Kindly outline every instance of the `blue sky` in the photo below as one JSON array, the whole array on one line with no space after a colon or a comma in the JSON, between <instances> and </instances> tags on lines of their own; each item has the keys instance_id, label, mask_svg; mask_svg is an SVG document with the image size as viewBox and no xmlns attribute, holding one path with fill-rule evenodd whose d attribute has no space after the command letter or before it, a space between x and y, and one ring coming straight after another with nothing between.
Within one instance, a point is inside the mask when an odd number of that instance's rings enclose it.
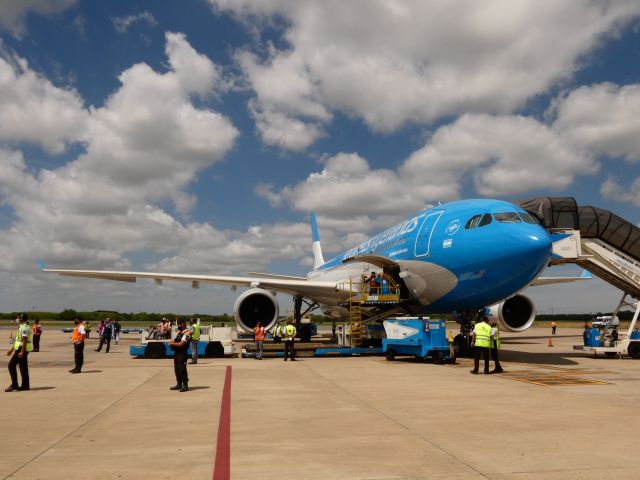
<instances>
[{"instance_id":1,"label":"blue sky","mask_svg":"<svg viewBox=\"0 0 640 480\"><path fill-rule=\"evenodd\" d=\"M121 269L227 274L261 271L288 274L305 274L311 263L308 211L317 210L326 257L351 246L429 204L462 198L491 197L513 200L549 195L577 197L578 202L608 209L636 224L640 223L640 4L632 1L592 2L476 1L430 2L247 0L187 0L179 2L50 0L0 1L0 294L1 310L83 308L223 313L232 311L235 294L219 287L192 291L182 286L126 285L45 277L38 273L34 259L43 258L54 267ZM528 290L542 312L611 310L618 294L597 279L587 285ZM572 268L547 272L560 275L577 272ZM290 308L288 299L281 299L283 311Z\"/></svg>"}]
</instances>

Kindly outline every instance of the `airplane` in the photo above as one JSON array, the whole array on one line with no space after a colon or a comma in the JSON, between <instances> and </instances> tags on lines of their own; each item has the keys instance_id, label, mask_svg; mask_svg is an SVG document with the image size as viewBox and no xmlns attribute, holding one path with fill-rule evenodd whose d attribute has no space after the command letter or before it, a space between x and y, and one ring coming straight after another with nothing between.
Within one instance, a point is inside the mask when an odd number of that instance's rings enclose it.
<instances>
[{"instance_id":1,"label":"airplane","mask_svg":"<svg viewBox=\"0 0 640 480\"><path fill-rule=\"evenodd\" d=\"M250 272L247 277L120 271L69 270L47 268L41 261L41 271L67 276L135 282L140 278L152 279L159 285L168 280L191 282L193 288L199 288L200 284L218 284L249 288L237 297L234 308L235 319L240 329L251 332L259 319L269 328L279 319L279 309L275 294L284 293L294 296L296 320L315 307L332 317L345 317L348 313L349 298L367 291L369 287L364 280L373 272L384 272L399 288L396 302L369 302L364 311L367 321L378 321L400 312L412 314L455 313L457 319L467 330L479 311L497 319L503 329L518 332L525 330L534 323L536 312L533 302L521 293L528 286L578 281L589 277L538 277L552 256L552 238L535 216L514 204L496 199L472 199L456 201L432 207L415 214L328 261L324 261L315 213L311 213L313 268L306 277ZM307 305L306 312L301 312L303 302Z\"/></svg>"}]
</instances>

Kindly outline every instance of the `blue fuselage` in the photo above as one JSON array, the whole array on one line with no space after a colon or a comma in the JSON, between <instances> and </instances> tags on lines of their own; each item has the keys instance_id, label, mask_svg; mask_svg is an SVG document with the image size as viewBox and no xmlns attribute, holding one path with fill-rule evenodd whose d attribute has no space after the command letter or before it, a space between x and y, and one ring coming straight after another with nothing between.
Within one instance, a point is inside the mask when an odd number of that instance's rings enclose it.
<instances>
[{"instance_id":1,"label":"blue fuselage","mask_svg":"<svg viewBox=\"0 0 640 480\"><path fill-rule=\"evenodd\" d=\"M549 261L552 249L551 236L534 218L520 207L505 201L480 199L448 203L421 212L373 237L367 241L327 262L309 274L309 278L359 278L361 274L374 269L366 258L361 262L345 264L344 260L362 257L384 257L399 265L413 299L424 306L426 311L440 312L468 308L479 308L497 303L525 288L536 278Z\"/></svg>"}]
</instances>

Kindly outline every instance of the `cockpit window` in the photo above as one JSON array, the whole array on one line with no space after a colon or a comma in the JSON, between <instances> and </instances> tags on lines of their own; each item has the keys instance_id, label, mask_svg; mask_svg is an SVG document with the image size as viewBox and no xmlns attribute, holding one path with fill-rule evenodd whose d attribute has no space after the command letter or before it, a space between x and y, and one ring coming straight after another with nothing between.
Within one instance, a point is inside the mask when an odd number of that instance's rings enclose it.
<instances>
[{"instance_id":1,"label":"cockpit window","mask_svg":"<svg viewBox=\"0 0 640 480\"><path fill-rule=\"evenodd\" d=\"M526 223L535 224L539 224L540 222L534 216L527 212L523 213L521 213L519 214Z\"/></svg>"},{"instance_id":2,"label":"cockpit window","mask_svg":"<svg viewBox=\"0 0 640 480\"><path fill-rule=\"evenodd\" d=\"M492 222L492 218L490 214L484 214L479 224L479 228L480 227L490 224Z\"/></svg>"},{"instance_id":3,"label":"cockpit window","mask_svg":"<svg viewBox=\"0 0 640 480\"><path fill-rule=\"evenodd\" d=\"M522 221L516 212L505 212L503 213L495 213L493 214L494 218L497 222L508 223L518 223Z\"/></svg>"},{"instance_id":4,"label":"cockpit window","mask_svg":"<svg viewBox=\"0 0 640 480\"><path fill-rule=\"evenodd\" d=\"M465 226L465 229L472 229L477 227L481 220L482 215L476 215L471 218L468 221Z\"/></svg>"}]
</instances>

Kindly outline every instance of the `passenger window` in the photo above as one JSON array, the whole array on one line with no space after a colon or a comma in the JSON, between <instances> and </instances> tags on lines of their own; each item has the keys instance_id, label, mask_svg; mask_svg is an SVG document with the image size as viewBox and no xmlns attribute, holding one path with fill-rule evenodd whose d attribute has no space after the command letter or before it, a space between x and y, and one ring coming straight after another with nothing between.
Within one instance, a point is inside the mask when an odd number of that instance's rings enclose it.
<instances>
[{"instance_id":1,"label":"passenger window","mask_svg":"<svg viewBox=\"0 0 640 480\"><path fill-rule=\"evenodd\" d=\"M481 215L476 215L469 219L465 226L465 229L472 229L477 227L481 219Z\"/></svg>"},{"instance_id":2,"label":"passenger window","mask_svg":"<svg viewBox=\"0 0 640 480\"><path fill-rule=\"evenodd\" d=\"M520 215L522 218L526 223L535 224L539 224L540 222L532 215L527 212L525 213L520 213Z\"/></svg>"},{"instance_id":3,"label":"passenger window","mask_svg":"<svg viewBox=\"0 0 640 480\"><path fill-rule=\"evenodd\" d=\"M490 214L484 214L479 224L479 228L480 227L490 224L492 222L492 218Z\"/></svg>"},{"instance_id":4,"label":"passenger window","mask_svg":"<svg viewBox=\"0 0 640 480\"><path fill-rule=\"evenodd\" d=\"M494 213L493 215L494 219L498 222L507 223L519 223L522 221L516 212L505 212L503 213Z\"/></svg>"}]
</instances>

